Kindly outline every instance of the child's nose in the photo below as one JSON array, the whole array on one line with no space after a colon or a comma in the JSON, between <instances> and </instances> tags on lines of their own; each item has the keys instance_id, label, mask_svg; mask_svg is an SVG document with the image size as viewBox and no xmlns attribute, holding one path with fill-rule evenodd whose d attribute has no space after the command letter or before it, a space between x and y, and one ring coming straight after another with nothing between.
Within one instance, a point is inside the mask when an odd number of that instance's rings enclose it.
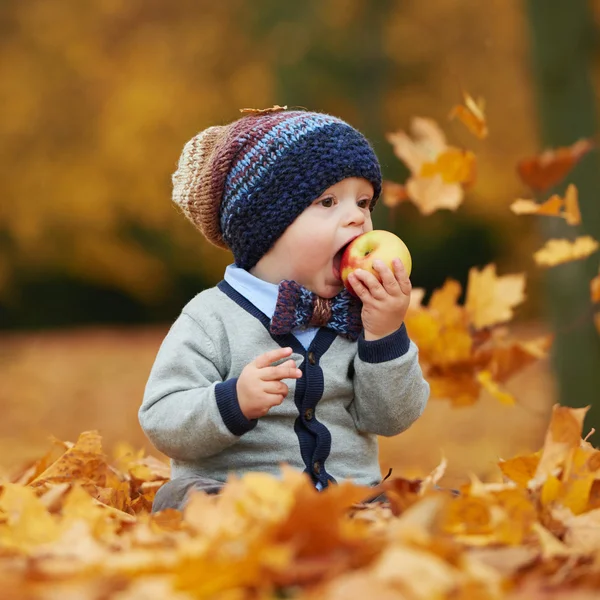
<instances>
[{"instance_id":1,"label":"child's nose","mask_svg":"<svg viewBox=\"0 0 600 600\"><path fill-rule=\"evenodd\" d=\"M364 224L365 220L365 211L356 205L354 205L351 209L350 207L346 217L346 225L360 225Z\"/></svg>"}]
</instances>

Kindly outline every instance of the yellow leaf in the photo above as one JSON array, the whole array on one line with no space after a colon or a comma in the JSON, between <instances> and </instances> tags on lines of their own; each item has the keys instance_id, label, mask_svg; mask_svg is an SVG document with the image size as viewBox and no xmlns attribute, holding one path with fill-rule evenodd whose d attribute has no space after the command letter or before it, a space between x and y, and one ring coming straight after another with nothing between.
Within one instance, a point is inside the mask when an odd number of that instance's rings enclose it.
<instances>
[{"instance_id":1,"label":"yellow leaf","mask_svg":"<svg viewBox=\"0 0 600 600\"><path fill-rule=\"evenodd\" d=\"M578 191L575 185L571 184L567 187L564 203L565 201L565 210L563 215L568 224L573 225L579 225L581 222L581 215L578 200Z\"/></svg>"},{"instance_id":2,"label":"yellow leaf","mask_svg":"<svg viewBox=\"0 0 600 600\"><path fill-rule=\"evenodd\" d=\"M424 178L433 177L440 174L444 183L451 184L469 184L473 182L475 178L476 161L475 156L472 152L458 149L459 148L449 148L437 156L435 161L423 163L419 175Z\"/></svg>"},{"instance_id":3,"label":"yellow leaf","mask_svg":"<svg viewBox=\"0 0 600 600\"><path fill-rule=\"evenodd\" d=\"M549 239L542 248L534 253L534 258L537 264L543 266L552 266L584 258L590 255L597 250L599 246L598 242L589 236L583 236L577 238L574 242L564 239Z\"/></svg>"},{"instance_id":4,"label":"yellow leaf","mask_svg":"<svg viewBox=\"0 0 600 600\"><path fill-rule=\"evenodd\" d=\"M407 598L423 600L430 598L446 598L455 589L459 571L442 558L424 550L412 547L406 547L396 544L389 547L377 560L373 566L372 572L376 580L391 584L406 592L397 597L402 598Z\"/></svg>"},{"instance_id":5,"label":"yellow leaf","mask_svg":"<svg viewBox=\"0 0 600 600\"><path fill-rule=\"evenodd\" d=\"M506 460L499 461L499 467L504 475L521 487L526 488L530 480L534 477L540 458L540 452L525 456L519 456Z\"/></svg>"},{"instance_id":6,"label":"yellow leaf","mask_svg":"<svg viewBox=\"0 0 600 600\"><path fill-rule=\"evenodd\" d=\"M432 177L412 177L407 180L406 187L410 200L414 203L423 215L429 215L441 209L455 210L462 204L464 193L460 184L452 183L445 183L441 175L437 174Z\"/></svg>"},{"instance_id":7,"label":"yellow leaf","mask_svg":"<svg viewBox=\"0 0 600 600\"><path fill-rule=\"evenodd\" d=\"M458 105L454 106L450 113L449 118L452 119L456 116L478 139L485 139L488 135L488 128L484 112L485 102L481 97L476 102L467 92L463 92L464 101L464 105Z\"/></svg>"},{"instance_id":8,"label":"yellow leaf","mask_svg":"<svg viewBox=\"0 0 600 600\"><path fill-rule=\"evenodd\" d=\"M510 394L500 389L498 383L493 380L489 371L480 371L477 375L477 379L488 392L502 403L508 405L514 405L516 402L514 397Z\"/></svg>"},{"instance_id":9,"label":"yellow leaf","mask_svg":"<svg viewBox=\"0 0 600 600\"><path fill-rule=\"evenodd\" d=\"M595 509L583 514L575 515L570 510L553 511L553 517L559 519L567 529L564 538L567 545L577 551L583 553L596 553L600 548L600 509Z\"/></svg>"},{"instance_id":10,"label":"yellow leaf","mask_svg":"<svg viewBox=\"0 0 600 600\"><path fill-rule=\"evenodd\" d=\"M421 487L419 489L419 494L422 495L427 491L435 487L443 476L446 470L447 464L447 460L443 455L441 460L437 467L426 476L421 483Z\"/></svg>"},{"instance_id":11,"label":"yellow leaf","mask_svg":"<svg viewBox=\"0 0 600 600\"><path fill-rule=\"evenodd\" d=\"M561 556L568 556L574 553L573 549L570 548L564 544L548 531L544 526L539 523L534 523L532 528L538 538L541 549L542 557L545 559L550 559Z\"/></svg>"},{"instance_id":12,"label":"yellow leaf","mask_svg":"<svg viewBox=\"0 0 600 600\"><path fill-rule=\"evenodd\" d=\"M523 302L525 298L525 273L497 277L495 264L489 264L481 272L474 267L470 269L465 307L474 326L479 329L507 321L513 318L513 308Z\"/></svg>"},{"instance_id":13,"label":"yellow leaf","mask_svg":"<svg viewBox=\"0 0 600 600\"><path fill-rule=\"evenodd\" d=\"M387 134L386 138L392 144L394 152L399 159L405 163L413 175L418 175L424 162L430 162L447 149L447 145L445 135L437 123L432 119L416 117L411 120L410 129L412 137L402 131Z\"/></svg>"},{"instance_id":14,"label":"yellow leaf","mask_svg":"<svg viewBox=\"0 0 600 600\"><path fill-rule=\"evenodd\" d=\"M39 485L47 481L56 482L71 481L75 479L88 478L92 479L105 476L107 468L106 458L102 452L101 437L96 430L81 433L77 442L37 477L30 485Z\"/></svg>"},{"instance_id":15,"label":"yellow leaf","mask_svg":"<svg viewBox=\"0 0 600 600\"><path fill-rule=\"evenodd\" d=\"M37 497L32 489L17 484L5 483L0 494L0 532L0 547L14 548L25 551L33 548L38 545L55 540L60 534L60 527L54 518L47 510L42 501Z\"/></svg>"},{"instance_id":16,"label":"yellow leaf","mask_svg":"<svg viewBox=\"0 0 600 600\"><path fill-rule=\"evenodd\" d=\"M392 144L395 155L404 162L411 172L405 188L409 198L418 207L422 214L428 215L440 209L455 210L462 202L464 194L462 184L469 185L475 178L475 158L473 154L456 148L448 148L443 131L434 120L417 117L412 119L410 127L411 136L402 131L387 134L387 140Z\"/></svg>"},{"instance_id":17,"label":"yellow leaf","mask_svg":"<svg viewBox=\"0 0 600 600\"><path fill-rule=\"evenodd\" d=\"M454 499L447 507L443 527L446 532L457 534L487 534L492 532L492 516L490 510L490 504L488 498L468 496L463 496Z\"/></svg>"},{"instance_id":18,"label":"yellow leaf","mask_svg":"<svg viewBox=\"0 0 600 600\"><path fill-rule=\"evenodd\" d=\"M596 476L596 470L600 466L597 459L590 461L591 453L589 450L582 448L574 448L563 471L562 480L562 486L558 498L559 502L564 506L568 508L576 515L581 513L587 510L591 488Z\"/></svg>"},{"instance_id":19,"label":"yellow leaf","mask_svg":"<svg viewBox=\"0 0 600 600\"><path fill-rule=\"evenodd\" d=\"M552 474L548 474L542 486L541 491L540 500L542 505L546 506L550 504L555 502L558 497L561 487L561 483L559 478Z\"/></svg>"},{"instance_id":20,"label":"yellow leaf","mask_svg":"<svg viewBox=\"0 0 600 600\"><path fill-rule=\"evenodd\" d=\"M537 467L535 476L531 485L541 485L548 477L553 476L556 469L563 466L571 450L579 446L585 414L589 408L575 409L554 405L550 424L547 431L541 457Z\"/></svg>"},{"instance_id":21,"label":"yellow leaf","mask_svg":"<svg viewBox=\"0 0 600 600\"><path fill-rule=\"evenodd\" d=\"M435 313L440 322L447 326L449 325L466 324L464 310L458 303L458 299L461 293L461 287L460 283L451 279L447 279L441 289L434 290L428 305L428 309Z\"/></svg>"}]
</instances>

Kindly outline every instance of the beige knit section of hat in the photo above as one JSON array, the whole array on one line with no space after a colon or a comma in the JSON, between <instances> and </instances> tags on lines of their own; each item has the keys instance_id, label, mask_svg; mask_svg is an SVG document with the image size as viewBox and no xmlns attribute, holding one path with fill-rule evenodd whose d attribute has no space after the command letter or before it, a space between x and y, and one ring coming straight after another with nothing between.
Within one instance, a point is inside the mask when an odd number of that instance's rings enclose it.
<instances>
[{"instance_id":1,"label":"beige knit section of hat","mask_svg":"<svg viewBox=\"0 0 600 600\"><path fill-rule=\"evenodd\" d=\"M227 134L227 126L212 126L199 133L186 143L181 154L176 172L172 174L173 190L172 199L182 210L185 215L203 234L210 243L222 248L228 248L222 237L219 220L220 197L215 197L212 183L215 165L212 158L220 140Z\"/></svg>"}]
</instances>

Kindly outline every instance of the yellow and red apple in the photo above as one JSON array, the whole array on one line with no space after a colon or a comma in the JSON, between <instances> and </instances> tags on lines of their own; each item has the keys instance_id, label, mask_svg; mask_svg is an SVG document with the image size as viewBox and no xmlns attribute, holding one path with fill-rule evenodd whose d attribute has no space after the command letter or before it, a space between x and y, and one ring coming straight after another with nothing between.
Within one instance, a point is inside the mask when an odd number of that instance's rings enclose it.
<instances>
[{"instance_id":1,"label":"yellow and red apple","mask_svg":"<svg viewBox=\"0 0 600 600\"><path fill-rule=\"evenodd\" d=\"M344 285L349 292L356 296L348 277L354 270L359 269L371 272L381 282L381 278L378 272L373 266L374 260L380 260L394 272L392 262L394 258L400 258L408 275L410 276L412 265L412 260L409 250L403 241L393 233L385 230L373 230L357 237L347 246L342 255L340 266L340 275Z\"/></svg>"}]
</instances>

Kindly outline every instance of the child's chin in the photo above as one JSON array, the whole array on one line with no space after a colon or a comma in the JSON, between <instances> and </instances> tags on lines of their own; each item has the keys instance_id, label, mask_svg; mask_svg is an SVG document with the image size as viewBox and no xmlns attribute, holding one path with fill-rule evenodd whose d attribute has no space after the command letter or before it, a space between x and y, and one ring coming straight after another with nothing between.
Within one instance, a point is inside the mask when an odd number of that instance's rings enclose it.
<instances>
[{"instance_id":1,"label":"child's chin","mask_svg":"<svg viewBox=\"0 0 600 600\"><path fill-rule=\"evenodd\" d=\"M339 294L344 288L343 284L341 283L332 283L324 286L324 288L317 294L324 298L332 298Z\"/></svg>"}]
</instances>

